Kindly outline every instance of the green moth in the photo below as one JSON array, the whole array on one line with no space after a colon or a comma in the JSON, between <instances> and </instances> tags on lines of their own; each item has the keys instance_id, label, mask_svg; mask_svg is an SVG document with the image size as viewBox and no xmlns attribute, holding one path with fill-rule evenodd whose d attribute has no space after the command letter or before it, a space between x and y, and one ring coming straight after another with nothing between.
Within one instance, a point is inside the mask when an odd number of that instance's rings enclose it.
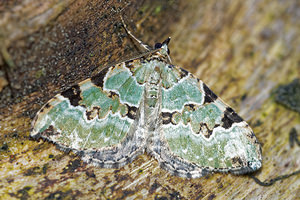
<instances>
[{"instance_id":1,"label":"green moth","mask_svg":"<svg viewBox=\"0 0 300 200\"><path fill-rule=\"evenodd\" d=\"M69 89L57 95L44 105L33 120L31 136L35 138L43 138L54 143L62 150L71 150L79 154L85 162L93 164L97 166L109 168L119 168L134 160L137 156L146 152L156 158L161 166L170 173L183 177L196 178L212 172L231 172L235 174L242 174L258 170L262 164L262 158L261 147L249 125L231 108L212 92L203 82L187 71L170 63L168 44L170 37L162 43L156 44L154 50L149 50L148 46L144 45L137 40L149 53L138 58L127 61L104 69L98 74L73 86Z\"/></svg>"}]
</instances>

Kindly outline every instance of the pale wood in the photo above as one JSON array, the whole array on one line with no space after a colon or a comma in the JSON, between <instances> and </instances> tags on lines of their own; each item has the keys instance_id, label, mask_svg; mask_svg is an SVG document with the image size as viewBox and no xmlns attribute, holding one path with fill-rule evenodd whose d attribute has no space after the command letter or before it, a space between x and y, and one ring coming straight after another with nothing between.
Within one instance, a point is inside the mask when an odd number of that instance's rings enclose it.
<instances>
[{"instance_id":1,"label":"pale wood","mask_svg":"<svg viewBox=\"0 0 300 200\"><path fill-rule=\"evenodd\" d=\"M263 155L263 168L254 175L262 180L270 179L280 175L287 174L300 169L300 146L289 147L289 132L295 126L299 134L300 114L275 103L272 92L278 85L288 83L300 75L299 59L300 51L300 25L299 16L300 6L296 0L278 1L265 0L261 1L218 1L160 2L144 1L140 3L131 2L131 4L113 2L107 3L96 1L87 2L78 0L62 10L56 17L49 22L39 24L37 28L21 37L13 38L6 47L15 64L15 70L9 70L13 98L9 95L11 91L5 87L1 94L0 125L0 199L42 199L46 198L79 199L152 199L165 197L169 199L296 199L300 197L300 179L299 175L280 181L269 187L260 186L247 176L236 176L229 174L214 174L204 178L189 179L172 176L158 166L156 160L145 154L132 163L118 170L112 169L103 169L84 164L74 153L64 153L56 149L54 145L43 141L34 141L29 138L30 124L35 112L50 98L73 84L90 76L94 68L100 68L115 61L122 60L130 54L134 55L138 54L117 22L120 22L119 13L114 11L120 8L128 27L139 39L151 45L168 37L172 37L170 47L173 63L192 72L210 86L213 91L234 108L250 124L262 145Z\"/></svg>"}]
</instances>

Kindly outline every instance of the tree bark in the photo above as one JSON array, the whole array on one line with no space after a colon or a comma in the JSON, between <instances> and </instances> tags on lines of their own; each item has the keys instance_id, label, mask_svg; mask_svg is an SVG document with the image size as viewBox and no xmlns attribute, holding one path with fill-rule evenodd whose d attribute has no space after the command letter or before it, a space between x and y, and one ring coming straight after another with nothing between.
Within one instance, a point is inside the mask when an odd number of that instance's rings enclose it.
<instances>
[{"instance_id":1,"label":"tree bark","mask_svg":"<svg viewBox=\"0 0 300 200\"><path fill-rule=\"evenodd\" d=\"M212 1L135 1L128 2L114 1L55 0L42 3L31 0L25 1L5 1L0 3L1 78L8 82L2 86L0 101L0 199L74 199L143 199L165 198L170 199L295 199L300 197L300 183L299 174L280 181L269 187L263 187L257 184L247 175L239 176L228 174L213 174L203 178L193 179L182 178L171 175L159 167L157 161L147 154L140 156L133 162L119 169L104 169L85 164L73 152L65 153L57 149L49 142L32 140L29 136L32 120L35 114L50 98L107 66L140 54L124 31L120 18L122 15L129 29L142 41L151 45L172 36L170 46L173 63L192 72L195 76L202 80L220 97L232 107L249 123L262 145L263 157L263 168L254 174L259 179L268 180L300 169L300 146L289 146L289 133L293 127L300 132L300 118L298 113L276 103L274 99L274 89L281 84L287 84L300 75L300 36L300 23L299 19L300 5L296 0L278 1L265 0L261 1L240 0Z\"/></svg>"}]
</instances>

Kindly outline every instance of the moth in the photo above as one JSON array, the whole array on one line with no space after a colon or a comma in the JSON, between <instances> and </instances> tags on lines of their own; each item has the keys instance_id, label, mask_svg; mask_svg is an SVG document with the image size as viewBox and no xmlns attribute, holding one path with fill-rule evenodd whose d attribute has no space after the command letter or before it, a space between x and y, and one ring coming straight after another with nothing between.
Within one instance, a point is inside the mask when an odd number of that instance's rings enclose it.
<instances>
[{"instance_id":1,"label":"moth","mask_svg":"<svg viewBox=\"0 0 300 200\"><path fill-rule=\"evenodd\" d=\"M170 38L161 43L157 43L153 50L134 37L125 27L127 31L148 53L140 57L105 68L98 74L75 85L48 101L37 113L32 123L31 138L42 138L54 143L61 149L67 151L71 150L78 154L85 162L106 168L119 168L131 162L138 156L146 152L155 158L162 168L175 175L190 178L197 178L213 172L230 172L236 174L242 174L255 171L262 167L262 156L261 147L251 128L234 110L225 103L200 80L184 69L173 65L170 61L168 45Z\"/></svg>"}]
</instances>

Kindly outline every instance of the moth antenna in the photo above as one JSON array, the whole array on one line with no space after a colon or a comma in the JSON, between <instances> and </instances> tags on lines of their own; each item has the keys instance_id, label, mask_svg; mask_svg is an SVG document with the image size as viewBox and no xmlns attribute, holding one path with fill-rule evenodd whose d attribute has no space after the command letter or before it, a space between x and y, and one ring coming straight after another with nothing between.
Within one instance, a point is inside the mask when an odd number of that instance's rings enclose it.
<instances>
[{"instance_id":1,"label":"moth antenna","mask_svg":"<svg viewBox=\"0 0 300 200\"><path fill-rule=\"evenodd\" d=\"M141 40L138 39L128 30L126 25L122 16L120 15L121 20L124 28L128 35L134 40L139 43L140 46L144 49L148 51L152 50L151 49L148 45L144 44Z\"/></svg>"}]
</instances>

